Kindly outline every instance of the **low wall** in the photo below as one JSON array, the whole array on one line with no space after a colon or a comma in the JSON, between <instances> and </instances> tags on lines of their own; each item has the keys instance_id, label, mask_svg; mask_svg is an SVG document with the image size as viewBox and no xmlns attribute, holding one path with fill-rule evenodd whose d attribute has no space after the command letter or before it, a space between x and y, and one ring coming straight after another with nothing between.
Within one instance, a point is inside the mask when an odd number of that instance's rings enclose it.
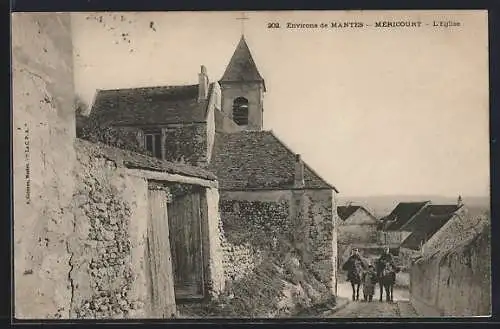
<instances>
[{"instance_id":1,"label":"low wall","mask_svg":"<svg viewBox=\"0 0 500 329\"><path fill-rule=\"evenodd\" d=\"M410 294L411 301L416 310L422 316L485 316L491 314L491 234L489 225L484 225L482 231L474 237L464 242L459 246L447 252L441 252L429 257L421 259L414 263L411 269Z\"/></svg>"},{"instance_id":2,"label":"low wall","mask_svg":"<svg viewBox=\"0 0 500 329\"><path fill-rule=\"evenodd\" d=\"M148 286L145 261L148 209L147 181L141 178L129 176L111 160L96 154L97 147L89 142L77 140L75 144L78 159L77 174L77 188L74 198L75 232L72 237L70 246L71 258L71 270L69 274L72 288L71 309L70 318L140 318L149 315Z\"/></svg>"}]
</instances>

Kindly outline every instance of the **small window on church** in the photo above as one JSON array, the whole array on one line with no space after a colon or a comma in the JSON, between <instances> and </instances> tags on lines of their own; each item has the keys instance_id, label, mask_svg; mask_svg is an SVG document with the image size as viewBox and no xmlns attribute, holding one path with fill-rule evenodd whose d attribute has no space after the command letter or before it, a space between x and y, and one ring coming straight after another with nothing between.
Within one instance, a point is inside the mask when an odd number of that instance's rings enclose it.
<instances>
[{"instance_id":1,"label":"small window on church","mask_svg":"<svg viewBox=\"0 0 500 329\"><path fill-rule=\"evenodd\" d=\"M247 125L248 123L248 100L243 97L239 97L234 100L233 105L233 119L236 124L241 125Z\"/></svg>"},{"instance_id":2,"label":"small window on church","mask_svg":"<svg viewBox=\"0 0 500 329\"><path fill-rule=\"evenodd\" d=\"M161 133L159 132L149 133L149 132L144 134L145 142L146 149L152 153L154 157L160 158L161 159L162 158L161 151L162 146L161 145Z\"/></svg>"}]
</instances>

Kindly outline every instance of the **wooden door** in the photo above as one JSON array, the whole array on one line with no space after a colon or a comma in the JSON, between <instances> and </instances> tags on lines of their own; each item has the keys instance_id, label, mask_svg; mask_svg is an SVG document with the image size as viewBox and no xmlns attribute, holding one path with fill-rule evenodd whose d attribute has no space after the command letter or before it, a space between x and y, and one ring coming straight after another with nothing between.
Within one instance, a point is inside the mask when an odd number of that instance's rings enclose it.
<instances>
[{"instance_id":1,"label":"wooden door","mask_svg":"<svg viewBox=\"0 0 500 329\"><path fill-rule=\"evenodd\" d=\"M166 193L162 190L148 190L149 209L148 234L148 249L151 287L151 305L154 317L163 318L169 318L176 314L176 308L174 288L174 283L169 236L170 236L167 212Z\"/></svg>"},{"instance_id":2,"label":"wooden door","mask_svg":"<svg viewBox=\"0 0 500 329\"><path fill-rule=\"evenodd\" d=\"M172 259L174 274L175 295L177 300L194 299L200 299L204 297L204 275L203 260L202 237L202 224L200 207L201 203L200 194L197 190L192 192L175 198L169 205L169 222L171 230L171 237L170 241L172 253Z\"/></svg>"}]
</instances>

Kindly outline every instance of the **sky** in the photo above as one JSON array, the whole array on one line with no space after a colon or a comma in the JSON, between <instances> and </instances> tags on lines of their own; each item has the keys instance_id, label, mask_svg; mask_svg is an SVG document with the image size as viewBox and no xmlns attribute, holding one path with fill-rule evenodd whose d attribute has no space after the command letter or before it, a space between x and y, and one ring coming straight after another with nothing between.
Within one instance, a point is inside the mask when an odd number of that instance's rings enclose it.
<instances>
[{"instance_id":1,"label":"sky","mask_svg":"<svg viewBox=\"0 0 500 329\"><path fill-rule=\"evenodd\" d=\"M483 11L455 12L341 11L321 12L245 12L248 19L244 21L244 34L258 68L266 83L267 91L264 100L264 129L271 130L344 196L400 195L489 196L488 57L487 16ZM216 81L221 77L240 38L242 30L239 12L144 12L140 13L74 13L72 21L75 65L74 69L76 93L88 104L92 103L96 89L108 89L197 83L200 66L205 64L211 81ZM356 21L371 25L378 20L419 21L431 25L420 28L407 28L293 29L285 28L286 23L329 23L333 21ZM432 27L434 20L460 22L458 27ZM267 22L280 22L281 29L269 29Z\"/></svg>"}]
</instances>

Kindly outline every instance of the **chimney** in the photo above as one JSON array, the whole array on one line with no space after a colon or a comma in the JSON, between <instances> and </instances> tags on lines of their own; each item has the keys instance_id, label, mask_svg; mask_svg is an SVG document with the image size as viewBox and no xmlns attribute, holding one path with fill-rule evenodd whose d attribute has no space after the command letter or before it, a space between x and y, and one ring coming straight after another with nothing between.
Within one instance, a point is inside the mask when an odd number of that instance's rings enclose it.
<instances>
[{"instance_id":1,"label":"chimney","mask_svg":"<svg viewBox=\"0 0 500 329\"><path fill-rule=\"evenodd\" d=\"M300 154L296 154L295 159L295 167L294 186L296 188L303 188L305 184L304 181L304 165L301 159L301 158Z\"/></svg>"},{"instance_id":2,"label":"chimney","mask_svg":"<svg viewBox=\"0 0 500 329\"><path fill-rule=\"evenodd\" d=\"M209 81L206 68L203 64L201 67L201 71L199 74L199 88L198 101L203 101L207 100L208 97Z\"/></svg>"}]
</instances>

